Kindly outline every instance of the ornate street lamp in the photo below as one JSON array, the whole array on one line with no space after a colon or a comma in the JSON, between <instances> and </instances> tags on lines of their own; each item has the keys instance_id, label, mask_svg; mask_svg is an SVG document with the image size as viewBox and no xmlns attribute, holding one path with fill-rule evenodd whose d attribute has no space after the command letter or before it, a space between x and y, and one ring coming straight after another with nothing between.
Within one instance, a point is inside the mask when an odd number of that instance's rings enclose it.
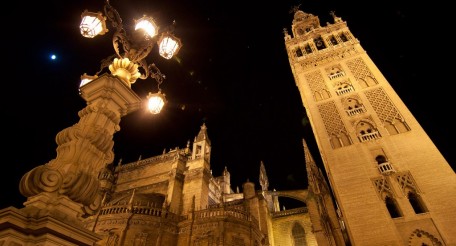
<instances>
[{"instance_id":1,"label":"ornate street lamp","mask_svg":"<svg viewBox=\"0 0 456 246\"><path fill-rule=\"evenodd\" d=\"M166 59L172 58L179 50L182 45L180 40L173 35L174 24L160 32L159 28L151 17L144 16L136 21L136 27L131 36L128 36L118 12L106 1L104 7L104 15L99 12L90 12L86 10L82 14L82 21L80 25L80 32L84 37L91 38L108 33L106 19L114 30L112 40L115 54L101 61L101 68L95 75L82 74L79 89L80 96L87 102L86 107L78 112L79 122L60 131L56 136L57 154L56 158L27 172L22 178L19 187L21 194L28 198L24 204L30 216L51 214L69 221L76 222L87 216L95 213L100 207L106 187L98 179L99 171L114 161L113 142L113 134L120 130L120 122L122 117L141 108L143 100L132 90L131 85L138 79L153 78L157 83L159 90L155 93L149 92L147 105L150 112L154 114L158 114L166 102L165 94L161 92L160 86L165 78L154 63L148 65L146 58L154 47L158 46L160 55ZM107 68L111 73L99 74Z\"/></svg>"},{"instance_id":2,"label":"ornate street lamp","mask_svg":"<svg viewBox=\"0 0 456 246\"><path fill-rule=\"evenodd\" d=\"M182 45L181 41L173 35L173 28L175 23L160 33L159 28L154 19L145 15L139 19L135 21L135 35L128 37L126 31L123 26L122 20L117 10L110 5L109 0L107 0L104 7L105 17L99 12L90 12L86 10L82 13L82 20L80 26L80 32L84 37L91 38L108 33L106 19L110 21L112 26L115 30L113 37L113 46L116 54L103 61L101 69L93 78L96 78L103 69L108 67L111 73L117 76L129 86L134 83L138 79L146 79L150 77L154 78L158 84L158 93L149 93L147 97L148 101L147 105L151 113L158 114L166 103L165 94L161 93L160 85L163 81L166 78L154 64L148 65L145 59L149 54L156 43L159 48L159 54L166 59L171 59L178 52ZM91 81L85 73L81 79L81 87Z\"/></svg>"}]
</instances>

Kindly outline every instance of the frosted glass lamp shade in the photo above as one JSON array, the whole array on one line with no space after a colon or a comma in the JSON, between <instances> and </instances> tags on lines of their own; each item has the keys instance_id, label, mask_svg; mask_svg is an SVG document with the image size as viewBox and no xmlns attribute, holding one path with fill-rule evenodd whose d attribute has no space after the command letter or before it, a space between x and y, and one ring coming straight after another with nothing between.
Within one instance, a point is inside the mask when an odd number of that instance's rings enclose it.
<instances>
[{"instance_id":1,"label":"frosted glass lamp shade","mask_svg":"<svg viewBox=\"0 0 456 246\"><path fill-rule=\"evenodd\" d=\"M158 42L159 48L159 54L166 59L171 59L173 56L177 54L182 45L181 41L173 35L169 33L164 33L161 38Z\"/></svg>"},{"instance_id":2,"label":"frosted glass lamp shade","mask_svg":"<svg viewBox=\"0 0 456 246\"><path fill-rule=\"evenodd\" d=\"M103 35L109 30L106 28L106 24L105 17L99 12L96 13L85 10L81 15L82 19L80 26L80 31L83 36L88 38L92 38L98 35Z\"/></svg>"}]
</instances>

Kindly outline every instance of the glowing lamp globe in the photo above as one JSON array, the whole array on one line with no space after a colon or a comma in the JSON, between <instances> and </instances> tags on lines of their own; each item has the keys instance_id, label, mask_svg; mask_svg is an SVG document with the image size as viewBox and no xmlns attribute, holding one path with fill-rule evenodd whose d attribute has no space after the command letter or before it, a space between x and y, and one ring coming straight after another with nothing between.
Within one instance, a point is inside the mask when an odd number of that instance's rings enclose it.
<instances>
[{"instance_id":1,"label":"glowing lamp globe","mask_svg":"<svg viewBox=\"0 0 456 246\"><path fill-rule=\"evenodd\" d=\"M142 30L151 38L152 38L157 35L158 31L158 27L154 21L151 17L143 16L143 17L136 21L135 28L135 30Z\"/></svg>"},{"instance_id":2,"label":"glowing lamp globe","mask_svg":"<svg viewBox=\"0 0 456 246\"><path fill-rule=\"evenodd\" d=\"M161 38L158 42L159 48L159 54L166 59L171 59L173 56L177 54L182 45L181 41L173 35L169 33L164 33Z\"/></svg>"},{"instance_id":3,"label":"glowing lamp globe","mask_svg":"<svg viewBox=\"0 0 456 246\"><path fill-rule=\"evenodd\" d=\"M106 33L108 30L106 27L106 23L105 18L100 12L95 13L86 10L81 14L82 20L80 24L80 31L83 36L88 38L92 38L98 35L102 35Z\"/></svg>"},{"instance_id":4,"label":"glowing lamp globe","mask_svg":"<svg viewBox=\"0 0 456 246\"><path fill-rule=\"evenodd\" d=\"M166 100L165 95L160 92L162 91L160 91L156 93L149 93L147 97L148 101L147 102L147 107L150 113L151 112L152 114L156 114L160 113L166 102Z\"/></svg>"}]
</instances>

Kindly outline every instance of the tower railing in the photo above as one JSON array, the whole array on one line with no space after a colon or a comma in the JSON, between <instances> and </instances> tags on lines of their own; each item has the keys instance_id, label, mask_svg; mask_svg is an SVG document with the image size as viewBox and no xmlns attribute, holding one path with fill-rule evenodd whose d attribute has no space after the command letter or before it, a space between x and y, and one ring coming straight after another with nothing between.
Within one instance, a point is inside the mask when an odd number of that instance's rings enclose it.
<instances>
[{"instance_id":1,"label":"tower railing","mask_svg":"<svg viewBox=\"0 0 456 246\"><path fill-rule=\"evenodd\" d=\"M392 166L389 162L386 162L378 164L378 168L379 172L383 175L388 175L395 172L394 168Z\"/></svg>"},{"instance_id":2,"label":"tower railing","mask_svg":"<svg viewBox=\"0 0 456 246\"><path fill-rule=\"evenodd\" d=\"M349 87L342 88L337 90L336 93L337 95L341 95L349 93L354 91L353 87L351 86L347 86Z\"/></svg>"},{"instance_id":3,"label":"tower railing","mask_svg":"<svg viewBox=\"0 0 456 246\"><path fill-rule=\"evenodd\" d=\"M125 214L123 213L146 215L156 217L165 217L163 218L182 220L182 216L172 213L167 210L163 208L152 207L148 206L134 206L130 207L129 205L113 205L115 206L111 206L104 208L100 211L100 215Z\"/></svg>"},{"instance_id":4,"label":"tower railing","mask_svg":"<svg viewBox=\"0 0 456 246\"><path fill-rule=\"evenodd\" d=\"M341 77L345 76L345 73L340 71L341 72L338 72L334 74L329 75L330 80Z\"/></svg>"},{"instance_id":5,"label":"tower railing","mask_svg":"<svg viewBox=\"0 0 456 246\"><path fill-rule=\"evenodd\" d=\"M258 225L258 220L247 211L245 211L236 209L222 208L214 208L195 211L194 215L194 219L203 219L208 218L215 219L219 218L220 219L233 218L238 220L247 221L251 222Z\"/></svg>"},{"instance_id":6,"label":"tower railing","mask_svg":"<svg viewBox=\"0 0 456 246\"><path fill-rule=\"evenodd\" d=\"M365 112L364 107L362 106L359 107L347 110L346 111L349 116L353 116L357 114L361 114Z\"/></svg>"},{"instance_id":7,"label":"tower railing","mask_svg":"<svg viewBox=\"0 0 456 246\"><path fill-rule=\"evenodd\" d=\"M376 132L367 133L360 136L359 138L361 142L364 142L377 139L381 137L380 136L379 132L376 131Z\"/></svg>"}]
</instances>

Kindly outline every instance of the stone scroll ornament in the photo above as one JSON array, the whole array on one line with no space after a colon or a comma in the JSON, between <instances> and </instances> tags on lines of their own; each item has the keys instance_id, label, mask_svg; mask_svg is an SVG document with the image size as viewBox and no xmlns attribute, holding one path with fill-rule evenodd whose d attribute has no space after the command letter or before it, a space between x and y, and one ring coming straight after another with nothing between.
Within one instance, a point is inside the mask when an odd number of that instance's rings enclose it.
<instances>
[{"instance_id":1,"label":"stone scroll ornament","mask_svg":"<svg viewBox=\"0 0 456 246\"><path fill-rule=\"evenodd\" d=\"M66 196L72 201L80 205L83 214L93 214L100 208L102 196L98 176L99 171L103 169L107 163L111 163L114 158L114 154L112 150L114 144L113 139L113 133L119 130L120 117L108 109L100 105L90 105L79 112L80 119L79 123L65 129L58 133L56 137L57 147L57 157L46 164L35 167L24 175L21 180L19 188L22 195L30 199L43 193L57 201L60 196ZM92 120L96 118L96 124Z\"/></svg>"}]
</instances>

